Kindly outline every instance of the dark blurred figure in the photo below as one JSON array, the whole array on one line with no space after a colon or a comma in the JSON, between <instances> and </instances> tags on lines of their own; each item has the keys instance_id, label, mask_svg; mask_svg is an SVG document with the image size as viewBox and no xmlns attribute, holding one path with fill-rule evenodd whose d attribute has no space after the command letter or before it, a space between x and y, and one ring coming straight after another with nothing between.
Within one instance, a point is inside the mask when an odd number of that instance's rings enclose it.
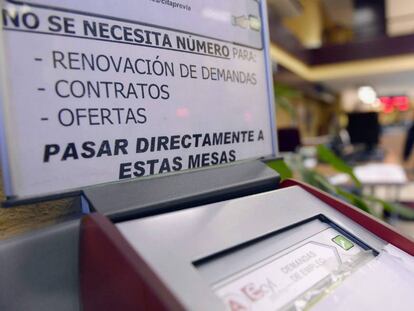
<instances>
[{"instance_id":1,"label":"dark blurred figure","mask_svg":"<svg viewBox=\"0 0 414 311\"><path fill-rule=\"evenodd\" d=\"M301 144L301 139L299 129L296 127L290 127L288 128L282 128L277 130L278 135L279 151L282 152L296 152L299 146L300 148Z\"/></svg>"},{"instance_id":2,"label":"dark blurred figure","mask_svg":"<svg viewBox=\"0 0 414 311\"><path fill-rule=\"evenodd\" d=\"M363 146L366 152L371 152L375 149L379 142L381 132L381 128L377 112L355 112L351 113L348 113L348 121L347 130L349 134L351 143L355 145L359 144Z\"/></svg>"},{"instance_id":3,"label":"dark blurred figure","mask_svg":"<svg viewBox=\"0 0 414 311\"><path fill-rule=\"evenodd\" d=\"M414 122L413 122L408 130L405 143L403 154L403 158L405 162L406 161L409 159L414 143Z\"/></svg>"}]
</instances>

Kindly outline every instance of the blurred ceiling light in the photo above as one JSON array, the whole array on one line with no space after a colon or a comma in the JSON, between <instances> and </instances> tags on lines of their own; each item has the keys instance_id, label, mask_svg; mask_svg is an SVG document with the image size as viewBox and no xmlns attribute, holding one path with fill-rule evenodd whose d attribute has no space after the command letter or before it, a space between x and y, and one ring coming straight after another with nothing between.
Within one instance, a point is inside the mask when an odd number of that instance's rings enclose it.
<instances>
[{"instance_id":1,"label":"blurred ceiling light","mask_svg":"<svg viewBox=\"0 0 414 311\"><path fill-rule=\"evenodd\" d=\"M358 98L365 104L375 104L375 103L377 99L377 95L374 89L370 86L362 86L358 88Z\"/></svg>"}]
</instances>

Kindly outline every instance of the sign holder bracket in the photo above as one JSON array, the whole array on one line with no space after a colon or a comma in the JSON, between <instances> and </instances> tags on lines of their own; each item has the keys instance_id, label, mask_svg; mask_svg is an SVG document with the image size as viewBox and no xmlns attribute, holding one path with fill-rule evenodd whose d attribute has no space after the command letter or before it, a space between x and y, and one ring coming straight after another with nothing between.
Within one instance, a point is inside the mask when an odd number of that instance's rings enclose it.
<instances>
[{"instance_id":1,"label":"sign holder bracket","mask_svg":"<svg viewBox=\"0 0 414 311\"><path fill-rule=\"evenodd\" d=\"M107 184L99 186L90 187L84 190L83 193L92 210L101 213L116 222L139 218L207 204L266 191L274 190L278 188L280 180L279 174L265 165L262 161L252 160L219 167L202 169L174 174Z\"/></svg>"}]
</instances>

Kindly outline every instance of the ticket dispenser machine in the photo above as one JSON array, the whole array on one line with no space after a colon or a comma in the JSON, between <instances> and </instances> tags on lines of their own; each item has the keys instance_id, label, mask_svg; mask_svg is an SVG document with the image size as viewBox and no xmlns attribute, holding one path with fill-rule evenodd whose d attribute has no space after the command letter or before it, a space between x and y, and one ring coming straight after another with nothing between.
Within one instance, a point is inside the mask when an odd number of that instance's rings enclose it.
<instances>
[{"instance_id":1,"label":"ticket dispenser machine","mask_svg":"<svg viewBox=\"0 0 414 311\"><path fill-rule=\"evenodd\" d=\"M97 214L86 217L83 224L80 264L82 278L81 289L85 310L109 310L119 306L133 310L137 305L146 307L150 310L358 310L366 309L391 310L412 310L414 303L410 295L414 280L413 242L382 222L359 210L311 187L292 181L284 181L280 189L174 212L120 222L114 224Z\"/></svg>"},{"instance_id":2,"label":"ticket dispenser machine","mask_svg":"<svg viewBox=\"0 0 414 311\"><path fill-rule=\"evenodd\" d=\"M279 176L262 162L277 155L273 92L265 1L250 0L208 1L107 1L103 4L92 1L36 0L26 2L3 0L1 39L1 155L8 205L76 194L87 216L20 239L0 243L1 274L0 306L7 310L301 310L305 309L326 310L414 310L410 292L414 282L414 243L389 226L353 207L304 184L289 180L280 183Z\"/></svg>"}]
</instances>

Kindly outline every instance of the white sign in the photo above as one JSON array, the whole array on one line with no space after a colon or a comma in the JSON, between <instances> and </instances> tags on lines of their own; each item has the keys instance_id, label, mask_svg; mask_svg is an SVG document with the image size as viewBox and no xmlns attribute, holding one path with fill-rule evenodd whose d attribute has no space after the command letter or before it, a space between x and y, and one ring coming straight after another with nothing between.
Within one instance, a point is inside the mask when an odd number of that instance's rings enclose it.
<instances>
[{"instance_id":1,"label":"white sign","mask_svg":"<svg viewBox=\"0 0 414 311\"><path fill-rule=\"evenodd\" d=\"M2 72L2 160L8 195L27 196L58 192L100 183L229 163L235 161L272 155L275 151L271 73L266 49L265 2L251 0L211 1L167 0L120 1L64 0L47 0L19 1L3 0L1 68Z\"/></svg>"},{"instance_id":2,"label":"white sign","mask_svg":"<svg viewBox=\"0 0 414 311\"><path fill-rule=\"evenodd\" d=\"M331 291L327 297L315 305L312 309L314 311L323 311L374 310L378 311L401 310L414 310L414 301L412 298L412 289L414 286L414 258L411 256L388 243L376 258L360 268L336 288Z\"/></svg>"},{"instance_id":3,"label":"white sign","mask_svg":"<svg viewBox=\"0 0 414 311\"><path fill-rule=\"evenodd\" d=\"M268 310L278 310L294 302L294 300L319 282L328 277L344 263L354 261L362 252L361 248L340 234L336 230L329 228L291 247L287 250L264 260L238 273L229 277L213 286L214 291L222 300L228 310L247 310L251 311Z\"/></svg>"}]
</instances>

